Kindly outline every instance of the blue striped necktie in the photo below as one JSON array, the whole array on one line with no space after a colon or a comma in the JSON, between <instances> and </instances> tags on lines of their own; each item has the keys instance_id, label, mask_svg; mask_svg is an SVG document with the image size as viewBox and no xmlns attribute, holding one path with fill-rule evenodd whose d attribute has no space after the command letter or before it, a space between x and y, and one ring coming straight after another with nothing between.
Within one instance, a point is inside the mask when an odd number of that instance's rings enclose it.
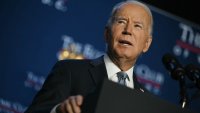
<instances>
[{"instance_id":1,"label":"blue striped necktie","mask_svg":"<svg viewBox=\"0 0 200 113\"><path fill-rule=\"evenodd\" d=\"M128 73L126 73L122 71L117 73L118 81L119 84L127 86L126 81L127 78L129 81L129 78L127 74Z\"/></svg>"}]
</instances>

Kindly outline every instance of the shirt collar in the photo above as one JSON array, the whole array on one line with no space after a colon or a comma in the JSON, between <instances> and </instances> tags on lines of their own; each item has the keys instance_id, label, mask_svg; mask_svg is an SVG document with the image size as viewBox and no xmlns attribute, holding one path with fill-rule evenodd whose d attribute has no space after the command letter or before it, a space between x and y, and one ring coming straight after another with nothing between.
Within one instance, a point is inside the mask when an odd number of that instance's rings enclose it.
<instances>
[{"instance_id":1,"label":"shirt collar","mask_svg":"<svg viewBox=\"0 0 200 113\"><path fill-rule=\"evenodd\" d=\"M107 72L108 76L109 79L113 77L116 73L121 71L119 67L116 67L118 66L114 64L111 60L107 54L104 55L104 60ZM129 70L125 71L128 75L131 80L133 77L132 78L133 74L133 70L134 66L132 66Z\"/></svg>"}]
</instances>

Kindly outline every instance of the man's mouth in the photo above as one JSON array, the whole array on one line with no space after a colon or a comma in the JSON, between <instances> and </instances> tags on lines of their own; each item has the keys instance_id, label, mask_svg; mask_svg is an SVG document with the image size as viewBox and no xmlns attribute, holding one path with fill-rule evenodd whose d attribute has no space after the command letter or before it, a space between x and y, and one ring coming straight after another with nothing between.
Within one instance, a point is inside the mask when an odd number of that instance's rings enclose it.
<instances>
[{"instance_id":1,"label":"man's mouth","mask_svg":"<svg viewBox=\"0 0 200 113\"><path fill-rule=\"evenodd\" d=\"M125 40L119 40L119 43L123 45L130 46L134 45L129 41Z\"/></svg>"}]
</instances>

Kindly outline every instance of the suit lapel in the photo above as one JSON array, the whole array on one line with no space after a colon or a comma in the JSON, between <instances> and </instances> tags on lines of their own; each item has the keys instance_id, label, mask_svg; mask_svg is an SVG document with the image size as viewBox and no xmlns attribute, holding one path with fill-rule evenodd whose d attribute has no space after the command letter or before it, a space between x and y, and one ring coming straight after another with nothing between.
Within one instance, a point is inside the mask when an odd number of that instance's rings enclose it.
<instances>
[{"instance_id":1,"label":"suit lapel","mask_svg":"<svg viewBox=\"0 0 200 113\"><path fill-rule=\"evenodd\" d=\"M92 68L89 69L90 72L94 81L97 86L101 84L105 77L107 77L107 72L105 66L104 59L103 61L103 56L102 56L99 58L95 59L91 61Z\"/></svg>"},{"instance_id":2,"label":"suit lapel","mask_svg":"<svg viewBox=\"0 0 200 113\"><path fill-rule=\"evenodd\" d=\"M134 89L135 89L139 90L143 92L147 92L147 91L138 81L135 73L133 71L133 77L134 85Z\"/></svg>"},{"instance_id":3,"label":"suit lapel","mask_svg":"<svg viewBox=\"0 0 200 113\"><path fill-rule=\"evenodd\" d=\"M139 82L138 84L137 78L134 72L133 73L133 79L134 85L134 89L140 89Z\"/></svg>"},{"instance_id":4,"label":"suit lapel","mask_svg":"<svg viewBox=\"0 0 200 113\"><path fill-rule=\"evenodd\" d=\"M98 58L93 60L90 62L92 66L89 70L91 74L92 78L94 81L96 86L101 85L102 81L103 83L104 78L108 78L108 77L105 65L103 58L103 56L102 56ZM134 89L135 89L139 90L143 92L147 90L141 86L141 85L137 80L137 78L134 72L133 73Z\"/></svg>"}]
</instances>

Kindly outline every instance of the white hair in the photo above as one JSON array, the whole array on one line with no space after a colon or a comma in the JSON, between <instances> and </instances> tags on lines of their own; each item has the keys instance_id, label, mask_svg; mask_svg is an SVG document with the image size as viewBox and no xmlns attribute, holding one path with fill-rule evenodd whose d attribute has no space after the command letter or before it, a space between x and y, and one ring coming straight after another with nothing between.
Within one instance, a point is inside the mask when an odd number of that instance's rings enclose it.
<instances>
[{"instance_id":1,"label":"white hair","mask_svg":"<svg viewBox=\"0 0 200 113\"><path fill-rule=\"evenodd\" d=\"M133 4L143 7L147 12L150 18L150 23L149 32L152 36L153 28L153 17L151 11L148 6L143 3L140 2L135 0L126 0L128 1L124 1L117 4L113 7L111 14L108 20L107 25L108 27L112 25L113 19L114 16L118 9L122 7L121 6L125 5L126 4Z\"/></svg>"}]
</instances>

